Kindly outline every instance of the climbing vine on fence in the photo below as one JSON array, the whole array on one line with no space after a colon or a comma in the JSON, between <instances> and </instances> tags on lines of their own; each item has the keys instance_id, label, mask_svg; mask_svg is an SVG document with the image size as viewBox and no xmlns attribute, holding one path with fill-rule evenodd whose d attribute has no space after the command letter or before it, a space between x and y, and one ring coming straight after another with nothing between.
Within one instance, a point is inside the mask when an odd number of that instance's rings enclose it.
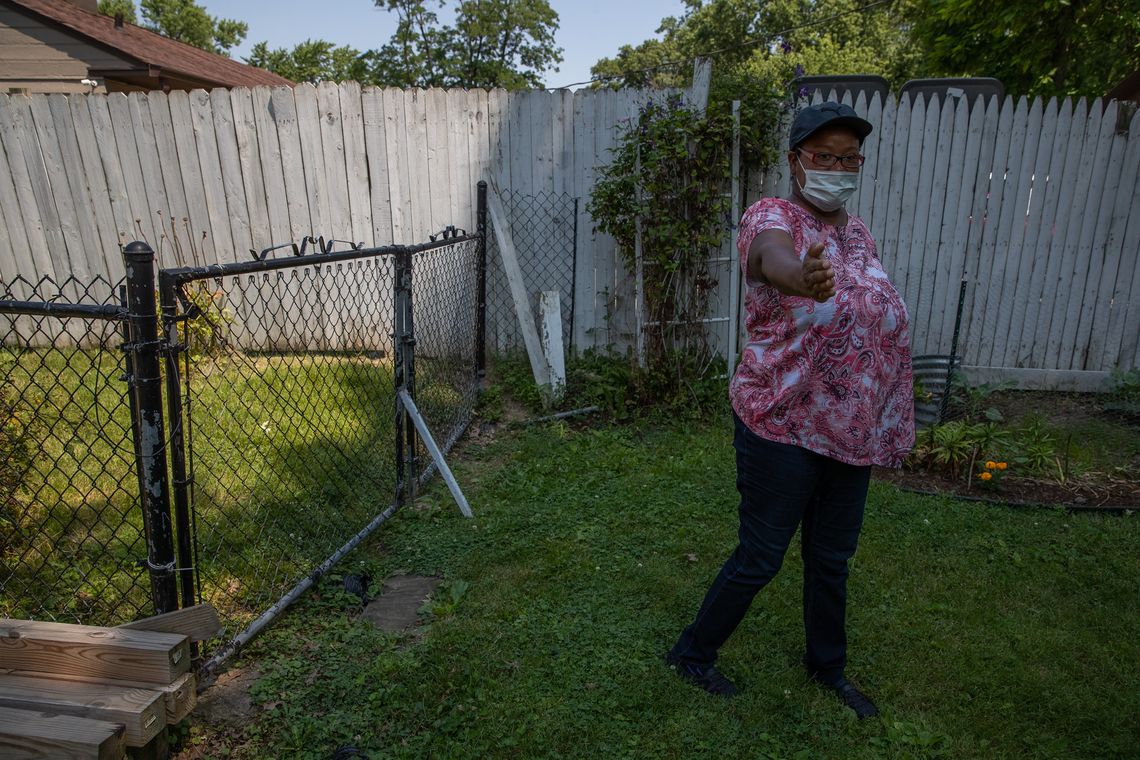
<instances>
[{"instance_id":1,"label":"climbing vine on fence","mask_svg":"<svg viewBox=\"0 0 1140 760\"><path fill-rule=\"evenodd\" d=\"M640 224L641 269L644 286L643 325L647 368L673 390L685 386L689 378L705 376L717 363L705 328L710 296L717 283L708 265L731 230L731 193L741 191L731 186L730 164L733 143L732 94L741 99L741 142L744 165L760 169L776 161L780 117L788 108L787 90L762 82L748 82L728 72L714 80L707 112L687 104L679 92L647 103L619 138L612 163L601 170L587 206L599 229L614 236L628 271L636 275L637 238Z\"/></svg>"},{"instance_id":2,"label":"climbing vine on fence","mask_svg":"<svg viewBox=\"0 0 1140 760\"><path fill-rule=\"evenodd\" d=\"M727 191L732 127L730 117L724 113L704 115L687 105L679 93L648 102L620 138L613 162L601 172L588 206L599 228L615 237L628 271L635 273L635 241L640 224L646 359L652 369L680 373L707 369L711 354L702 321L707 315L709 296L717 281L709 273L708 259L722 243L731 202Z\"/></svg>"}]
</instances>

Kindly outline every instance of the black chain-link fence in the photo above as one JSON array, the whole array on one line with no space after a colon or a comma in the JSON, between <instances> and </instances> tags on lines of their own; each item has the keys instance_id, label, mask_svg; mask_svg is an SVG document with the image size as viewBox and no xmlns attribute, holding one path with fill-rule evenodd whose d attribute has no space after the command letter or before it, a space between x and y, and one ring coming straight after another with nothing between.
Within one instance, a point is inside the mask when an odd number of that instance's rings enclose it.
<instances>
[{"instance_id":1,"label":"black chain-link fence","mask_svg":"<svg viewBox=\"0 0 1140 760\"><path fill-rule=\"evenodd\" d=\"M230 653L407 501L434 467L423 438L412 433L412 413L396 400L402 388L415 400L434 440L445 453L460 436L473 412L482 364L483 237L450 229L426 245L334 251L330 244L313 253L192 269L165 270L155 279L152 250L138 242L125 248L130 277L122 294L112 284L13 280L0 294L0 541L0 616L61 619L89 624L116 624L205 600L217 607L226 631L207 668Z\"/></svg>"},{"instance_id":2,"label":"black chain-link fence","mask_svg":"<svg viewBox=\"0 0 1140 760\"><path fill-rule=\"evenodd\" d=\"M402 437L410 426L397 409L397 389L408 388L444 451L458 438L470 417L478 387L476 311L480 237L451 237L422 246L339 252L336 261L305 262L294 259L233 267L170 273L179 284L165 300L168 325L177 325L183 366L182 412L188 445L184 480L194 528L193 564L198 596L218 608L231 639L266 610L320 572L387 516L429 463L421 454L411 472L403 475Z\"/></svg>"},{"instance_id":3,"label":"black chain-link fence","mask_svg":"<svg viewBox=\"0 0 1140 760\"><path fill-rule=\"evenodd\" d=\"M544 291L559 291L565 345L570 346L573 328L578 200L569 194L541 192L533 196L505 189L499 193L508 221L510 235L517 253L531 312L536 314L539 295ZM511 292L502 264L501 254L493 234L488 231L487 348L495 353L505 353L522 347L523 341Z\"/></svg>"},{"instance_id":4,"label":"black chain-link fence","mask_svg":"<svg viewBox=\"0 0 1140 760\"><path fill-rule=\"evenodd\" d=\"M85 284L72 278L57 284L48 277L34 282L18 278L0 285L0 537L0 616L114 625L153 613L150 586L144 562L147 552L132 438L132 418L122 333L125 310L120 305L119 285L100 279Z\"/></svg>"},{"instance_id":5,"label":"black chain-link fence","mask_svg":"<svg viewBox=\"0 0 1140 760\"><path fill-rule=\"evenodd\" d=\"M180 290L193 318L181 321L183 409L195 544L193 561L199 598L216 606L231 635L268 607L391 503L395 489L394 454L395 398L392 343L393 267L391 255L377 255L339 263L188 281Z\"/></svg>"},{"instance_id":6,"label":"black chain-link fence","mask_svg":"<svg viewBox=\"0 0 1140 760\"><path fill-rule=\"evenodd\" d=\"M183 419L187 429L190 500L196 540L193 561L200 598L215 605L232 636L333 555L392 504L397 485L396 390L400 386L395 291L401 260L409 262L415 355L406 379L431 432L445 451L458 438L470 418L478 388L475 318L478 238L470 237L399 256L399 249L377 249L337 263L200 279L182 275L179 327L183 352ZM430 461L420 443L416 473L424 473Z\"/></svg>"}]
</instances>

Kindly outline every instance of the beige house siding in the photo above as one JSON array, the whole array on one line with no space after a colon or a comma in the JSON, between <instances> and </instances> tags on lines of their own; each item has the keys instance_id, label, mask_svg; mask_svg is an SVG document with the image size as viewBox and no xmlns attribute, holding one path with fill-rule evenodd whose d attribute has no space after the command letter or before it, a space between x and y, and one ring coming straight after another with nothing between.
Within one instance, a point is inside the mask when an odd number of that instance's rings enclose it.
<instances>
[{"instance_id":1,"label":"beige house siding","mask_svg":"<svg viewBox=\"0 0 1140 760\"><path fill-rule=\"evenodd\" d=\"M131 62L100 48L77 39L72 35L54 28L7 7L0 7L0 92L23 89L29 92L90 92L91 88L82 84L81 80L88 78L90 70L102 70L132 68Z\"/></svg>"}]
</instances>

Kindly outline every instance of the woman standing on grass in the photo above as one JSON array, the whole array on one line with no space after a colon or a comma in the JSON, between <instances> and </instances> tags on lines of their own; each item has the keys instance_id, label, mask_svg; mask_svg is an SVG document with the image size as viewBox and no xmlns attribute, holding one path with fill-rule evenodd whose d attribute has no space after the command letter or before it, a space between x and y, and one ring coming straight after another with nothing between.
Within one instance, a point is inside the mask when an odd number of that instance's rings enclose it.
<instances>
[{"instance_id":1,"label":"woman standing on grass","mask_svg":"<svg viewBox=\"0 0 1140 760\"><path fill-rule=\"evenodd\" d=\"M879 714L873 702L844 677L846 658L845 608L848 561L856 551L872 465L898 467L914 442L913 399L907 309L881 266L868 227L843 207L857 188L863 157L858 150L873 127L847 106L829 102L800 110L791 128L788 161L793 181L788 199L764 198L749 208L742 218L737 244L748 287L746 299L748 342L730 388L734 417L739 505L739 543L710 587L696 616L665 658L681 677L716 695L733 696L737 687L714 667L718 651L742 620L755 594L774 577L799 526L804 566L803 607L806 647L802 660L811 679L833 690L861 718Z\"/></svg>"}]
</instances>

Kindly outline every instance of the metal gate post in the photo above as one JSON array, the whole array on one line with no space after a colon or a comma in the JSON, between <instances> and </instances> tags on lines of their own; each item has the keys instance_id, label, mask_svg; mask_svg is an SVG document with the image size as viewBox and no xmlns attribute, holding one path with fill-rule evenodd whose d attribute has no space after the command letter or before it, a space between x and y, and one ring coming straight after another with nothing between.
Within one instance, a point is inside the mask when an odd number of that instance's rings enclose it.
<instances>
[{"instance_id":1,"label":"metal gate post","mask_svg":"<svg viewBox=\"0 0 1140 760\"><path fill-rule=\"evenodd\" d=\"M171 514L167 477L166 439L162 405L162 380L159 357L162 346L159 336L155 294L154 251L145 242L132 242L125 247L124 256L127 279L128 317L130 340L122 349L128 353L132 370L130 384L135 400L138 461L142 464L138 472L140 495L148 544L145 564L150 574L155 612L159 614L176 610L178 606Z\"/></svg>"},{"instance_id":2,"label":"metal gate post","mask_svg":"<svg viewBox=\"0 0 1140 760\"><path fill-rule=\"evenodd\" d=\"M480 378L485 377L486 371L486 281L487 221L487 182L482 180L477 183L477 208L476 231L478 238L477 273L476 330L476 370Z\"/></svg>"},{"instance_id":3,"label":"metal gate post","mask_svg":"<svg viewBox=\"0 0 1140 760\"><path fill-rule=\"evenodd\" d=\"M956 360L960 366L960 360L957 355L966 289L969 281L964 276L960 284L956 315L950 354L942 397L940 401L938 420L940 424L945 422L948 411L948 406L953 383Z\"/></svg>"},{"instance_id":4,"label":"metal gate post","mask_svg":"<svg viewBox=\"0 0 1140 760\"><path fill-rule=\"evenodd\" d=\"M175 281L166 273L159 271L159 298L166 341L165 361L166 369L167 420L170 431L171 470L175 520L177 533L178 573L182 607L195 605L195 572L196 564L193 560L193 541L189 489L191 481L187 474L186 439L184 434L180 371L178 362L179 354L188 350L178 339Z\"/></svg>"},{"instance_id":5,"label":"metal gate post","mask_svg":"<svg viewBox=\"0 0 1140 760\"><path fill-rule=\"evenodd\" d=\"M414 399L414 333L412 311L412 253L404 248L395 254L394 300L395 334L394 346L395 358L394 384L397 394L395 402L396 430L397 504L410 503L414 500L416 475L415 468L416 435L411 417L399 398L399 391L404 390Z\"/></svg>"}]
</instances>

